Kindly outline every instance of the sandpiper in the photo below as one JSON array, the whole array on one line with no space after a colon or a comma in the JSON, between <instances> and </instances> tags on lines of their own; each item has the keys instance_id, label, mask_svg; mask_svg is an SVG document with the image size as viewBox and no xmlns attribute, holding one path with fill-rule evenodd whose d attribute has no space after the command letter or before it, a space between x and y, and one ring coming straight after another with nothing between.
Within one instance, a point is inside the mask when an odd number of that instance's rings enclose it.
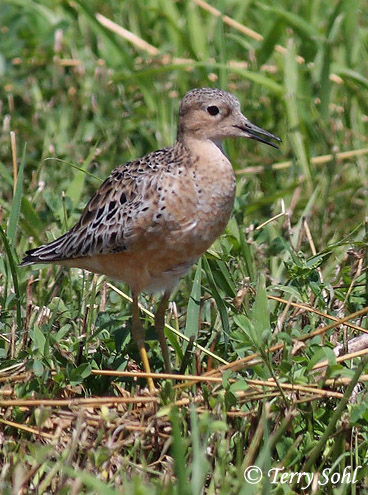
<instances>
[{"instance_id":1,"label":"sandpiper","mask_svg":"<svg viewBox=\"0 0 368 495\"><path fill-rule=\"evenodd\" d=\"M153 152L116 168L100 187L87 204L77 224L65 234L46 245L27 251L21 266L36 263L49 263L80 268L125 282L130 286L133 300L132 336L138 347L145 372L151 373L144 342L144 330L139 317L138 298L141 291L164 292L155 317L155 325L163 355L166 371L171 372L170 358L164 334L164 320L170 294L178 281L224 230L232 211L236 184L233 168L222 147L222 139L230 137L240 137L253 139L277 148L270 140L281 141L278 137L253 124L241 113L240 104L236 97L220 89L203 88L190 90L182 100L180 105L177 138L173 146ZM154 391L153 379L148 379L149 390Z\"/></svg>"}]
</instances>

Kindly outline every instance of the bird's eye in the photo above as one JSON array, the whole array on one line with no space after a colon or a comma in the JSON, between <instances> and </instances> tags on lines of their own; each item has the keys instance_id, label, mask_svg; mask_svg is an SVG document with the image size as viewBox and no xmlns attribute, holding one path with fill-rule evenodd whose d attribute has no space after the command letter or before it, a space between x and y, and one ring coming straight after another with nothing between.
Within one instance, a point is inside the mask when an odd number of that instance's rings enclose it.
<instances>
[{"instance_id":1,"label":"bird's eye","mask_svg":"<svg viewBox=\"0 0 368 495\"><path fill-rule=\"evenodd\" d=\"M216 106L209 106L208 108L207 106L207 111L210 115L214 116L218 114L220 111L218 107Z\"/></svg>"}]
</instances>

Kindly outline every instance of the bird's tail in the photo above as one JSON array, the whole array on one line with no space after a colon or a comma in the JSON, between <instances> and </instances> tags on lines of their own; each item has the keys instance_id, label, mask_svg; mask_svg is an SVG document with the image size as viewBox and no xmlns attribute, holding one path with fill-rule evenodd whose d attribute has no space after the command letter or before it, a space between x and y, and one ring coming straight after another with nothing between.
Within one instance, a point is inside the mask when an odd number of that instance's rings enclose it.
<instances>
[{"instance_id":1,"label":"bird's tail","mask_svg":"<svg viewBox=\"0 0 368 495\"><path fill-rule=\"evenodd\" d=\"M26 251L25 256L19 266L24 266L36 263L49 263L54 262L61 261L65 258L65 254L63 257L63 248L65 243L66 233L57 239L45 245L40 246L36 248Z\"/></svg>"}]
</instances>

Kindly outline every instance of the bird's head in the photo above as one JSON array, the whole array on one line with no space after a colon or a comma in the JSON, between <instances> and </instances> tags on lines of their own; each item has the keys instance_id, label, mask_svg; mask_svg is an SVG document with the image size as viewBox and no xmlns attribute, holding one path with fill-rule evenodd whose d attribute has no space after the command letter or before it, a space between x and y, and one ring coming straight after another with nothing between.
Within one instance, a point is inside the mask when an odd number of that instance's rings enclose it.
<instances>
[{"instance_id":1,"label":"bird's head","mask_svg":"<svg viewBox=\"0 0 368 495\"><path fill-rule=\"evenodd\" d=\"M242 114L239 101L236 97L227 92L218 89L206 88L192 89L186 94L181 102L179 112L178 135L178 140L184 141L189 138L203 140L211 140L218 144L225 138L230 137L242 137L252 139L269 145L278 148L271 140L279 142L282 140L269 132L253 124Z\"/></svg>"}]
</instances>

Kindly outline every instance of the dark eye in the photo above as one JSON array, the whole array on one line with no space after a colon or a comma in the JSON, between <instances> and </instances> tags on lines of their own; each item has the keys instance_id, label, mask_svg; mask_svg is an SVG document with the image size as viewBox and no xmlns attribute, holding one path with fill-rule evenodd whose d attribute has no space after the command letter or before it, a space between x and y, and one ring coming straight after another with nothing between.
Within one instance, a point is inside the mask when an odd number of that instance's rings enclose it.
<instances>
[{"instance_id":1,"label":"dark eye","mask_svg":"<svg viewBox=\"0 0 368 495\"><path fill-rule=\"evenodd\" d=\"M216 106L209 106L208 108L207 106L207 111L210 115L214 116L218 114L220 111L218 107Z\"/></svg>"}]
</instances>

